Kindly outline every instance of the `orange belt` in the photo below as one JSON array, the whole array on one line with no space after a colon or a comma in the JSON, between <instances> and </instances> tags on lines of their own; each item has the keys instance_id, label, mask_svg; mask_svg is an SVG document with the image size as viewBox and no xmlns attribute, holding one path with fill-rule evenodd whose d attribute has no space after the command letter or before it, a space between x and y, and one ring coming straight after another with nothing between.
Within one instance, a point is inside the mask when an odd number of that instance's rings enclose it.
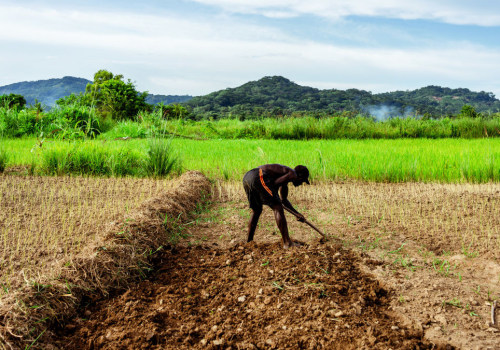
<instances>
[{"instance_id":1,"label":"orange belt","mask_svg":"<svg viewBox=\"0 0 500 350\"><path fill-rule=\"evenodd\" d=\"M263 172L261 168L259 168L259 174L261 183L265 190L272 196L273 196L273 193L272 192L266 185L263 178Z\"/></svg>"}]
</instances>

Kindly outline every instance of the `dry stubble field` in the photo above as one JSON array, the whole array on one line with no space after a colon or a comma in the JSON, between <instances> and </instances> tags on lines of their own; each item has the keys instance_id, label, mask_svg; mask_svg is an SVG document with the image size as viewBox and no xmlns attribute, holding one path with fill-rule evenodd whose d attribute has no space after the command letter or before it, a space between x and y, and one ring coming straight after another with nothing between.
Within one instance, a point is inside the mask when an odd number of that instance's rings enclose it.
<instances>
[{"instance_id":1,"label":"dry stubble field","mask_svg":"<svg viewBox=\"0 0 500 350\"><path fill-rule=\"evenodd\" d=\"M280 249L278 233L270 209L265 210L256 235L256 244L244 244L249 211L239 183L217 183L211 205L173 228L181 243L156 254L157 271L145 281L122 294L82 306L80 317L62 323L58 339L48 344L60 348L190 348L194 347L271 348L317 347L340 348L431 348L435 344L475 349L496 348L499 337L498 328L489 326L492 301L500 295L500 218L500 185L391 184L353 183L320 183L291 190L290 199L305 216L333 237L330 242L320 243L316 233L306 226L295 221L290 222L292 237L306 244L288 253ZM165 181L73 178L32 178L3 176L0 208L2 227L2 261L3 292L9 294L17 283L29 283L28 275L37 280L50 272L51 262L58 259L71 260L72 255L109 222L170 185ZM42 336L32 347L48 345ZM19 274L24 266L27 273Z\"/></svg>"},{"instance_id":2,"label":"dry stubble field","mask_svg":"<svg viewBox=\"0 0 500 350\"><path fill-rule=\"evenodd\" d=\"M175 183L171 181L129 178L115 179L111 178L0 176L0 285L3 291L18 287L22 283L38 280L38 276L52 269L63 260L70 264L72 258L87 244L92 241L97 233L103 230L113 221L144 201L172 187Z\"/></svg>"}]
</instances>

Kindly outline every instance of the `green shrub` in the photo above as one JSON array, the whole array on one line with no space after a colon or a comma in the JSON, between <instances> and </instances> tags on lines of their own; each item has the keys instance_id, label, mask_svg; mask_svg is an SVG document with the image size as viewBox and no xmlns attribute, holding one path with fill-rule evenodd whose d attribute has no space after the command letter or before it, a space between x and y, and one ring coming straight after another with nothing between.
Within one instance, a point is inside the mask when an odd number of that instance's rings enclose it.
<instances>
[{"instance_id":1,"label":"green shrub","mask_svg":"<svg viewBox=\"0 0 500 350\"><path fill-rule=\"evenodd\" d=\"M155 111L157 111L161 116L164 119L170 120L175 119L184 119L189 117L190 116L190 112L183 106L177 103L166 105L161 102L155 106Z\"/></svg>"},{"instance_id":2,"label":"green shrub","mask_svg":"<svg viewBox=\"0 0 500 350\"><path fill-rule=\"evenodd\" d=\"M7 137L18 137L43 134L47 137L53 137L65 139L75 139L89 137L93 138L101 132L100 122L95 111L91 108L75 104L56 107L47 112L42 112L36 108L21 109L21 110L0 107L0 134Z\"/></svg>"},{"instance_id":3,"label":"green shrub","mask_svg":"<svg viewBox=\"0 0 500 350\"><path fill-rule=\"evenodd\" d=\"M266 128L262 122L248 122L241 128L240 128L236 135L235 134L236 138L264 138L266 134Z\"/></svg>"},{"instance_id":4,"label":"green shrub","mask_svg":"<svg viewBox=\"0 0 500 350\"><path fill-rule=\"evenodd\" d=\"M4 150L0 148L0 173L4 172L7 163L9 158L9 154Z\"/></svg>"},{"instance_id":5,"label":"green shrub","mask_svg":"<svg viewBox=\"0 0 500 350\"><path fill-rule=\"evenodd\" d=\"M157 177L164 177L170 174L171 172L180 170L181 164L180 160L173 150L171 144L170 140L161 139L157 138L154 138L149 141L149 145L147 163L147 168L148 174Z\"/></svg>"},{"instance_id":6,"label":"green shrub","mask_svg":"<svg viewBox=\"0 0 500 350\"><path fill-rule=\"evenodd\" d=\"M70 161L69 168L69 172L74 174L87 175L101 176L110 174L110 168L107 160L109 156L106 151L99 148L94 145L88 146L85 145L83 148L79 148L68 155Z\"/></svg>"},{"instance_id":7,"label":"green shrub","mask_svg":"<svg viewBox=\"0 0 500 350\"><path fill-rule=\"evenodd\" d=\"M43 149L40 153L40 158L33 157L29 171L32 175L36 173L47 175L64 175L68 174L98 176L142 176L146 175L144 168L144 155L139 151L126 148L103 148L99 144L84 142L72 142L55 147Z\"/></svg>"},{"instance_id":8,"label":"green shrub","mask_svg":"<svg viewBox=\"0 0 500 350\"><path fill-rule=\"evenodd\" d=\"M470 118L477 118L479 115L476 111L474 107L470 105L466 104L467 105L462 106L459 116L459 117Z\"/></svg>"},{"instance_id":9,"label":"green shrub","mask_svg":"<svg viewBox=\"0 0 500 350\"><path fill-rule=\"evenodd\" d=\"M117 151L110 153L107 159L107 161L111 177L112 176L142 176L146 175L144 171L144 155L135 150L125 149L121 149Z\"/></svg>"},{"instance_id":10,"label":"green shrub","mask_svg":"<svg viewBox=\"0 0 500 350\"><path fill-rule=\"evenodd\" d=\"M70 164L70 156L68 151L64 148L55 148L53 149L48 149L43 151L41 158L41 163L38 168L41 173L48 175L61 175L68 174L71 168ZM32 168L36 168L34 164L30 164Z\"/></svg>"},{"instance_id":11,"label":"green shrub","mask_svg":"<svg viewBox=\"0 0 500 350\"><path fill-rule=\"evenodd\" d=\"M15 94L12 93L8 95L0 95L0 106L3 107L10 109L20 110L24 108L26 104L26 101L23 95Z\"/></svg>"},{"instance_id":12,"label":"green shrub","mask_svg":"<svg viewBox=\"0 0 500 350\"><path fill-rule=\"evenodd\" d=\"M100 122L94 108L76 104L66 105L54 108L49 114L52 114L52 119L57 127L56 129L59 136L64 136L64 138L78 138L74 136L83 134L85 136L93 138L101 133Z\"/></svg>"},{"instance_id":13,"label":"green shrub","mask_svg":"<svg viewBox=\"0 0 500 350\"><path fill-rule=\"evenodd\" d=\"M127 120L128 121L123 121L119 122L110 130L105 134L102 135L103 138L110 139L122 138L126 137L133 138L144 138L148 136L150 131L140 123Z\"/></svg>"},{"instance_id":14,"label":"green shrub","mask_svg":"<svg viewBox=\"0 0 500 350\"><path fill-rule=\"evenodd\" d=\"M26 135L31 135L36 134L39 129L37 124L41 116L34 110L28 109L23 109L18 111L17 109L11 109L3 107L0 107L0 126L3 136L10 137L18 137Z\"/></svg>"}]
</instances>

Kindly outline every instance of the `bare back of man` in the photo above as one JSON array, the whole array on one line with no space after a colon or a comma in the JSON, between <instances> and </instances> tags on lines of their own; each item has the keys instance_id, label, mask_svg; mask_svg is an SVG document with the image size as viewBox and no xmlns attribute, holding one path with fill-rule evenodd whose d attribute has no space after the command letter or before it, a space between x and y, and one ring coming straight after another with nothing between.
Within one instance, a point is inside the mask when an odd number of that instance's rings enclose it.
<instances>
[{"instance_id":1,"label":"bare back of man","mask_svg":"<svg viewBox=\"0 0 500 350\"><path fill-rule=\"evenodd\" d=\"M303 183L308 183L309 171L305 166L299 165L293 169L287 166L279 164L265 164L249 171L245 175L243 179L243 183L252 213L248 226L248 242L253 240L256 229L264 204L269 206L273 210L276 222L281 234L284 248L286 249L299 244L292 241L289 235L287 223L283 208L284 205L290 210L295 213L299 221L305 221L304 216L297 211L288 200L288 183L292 182L295 186L299 186Z\"/></svg>"}]
</instances>

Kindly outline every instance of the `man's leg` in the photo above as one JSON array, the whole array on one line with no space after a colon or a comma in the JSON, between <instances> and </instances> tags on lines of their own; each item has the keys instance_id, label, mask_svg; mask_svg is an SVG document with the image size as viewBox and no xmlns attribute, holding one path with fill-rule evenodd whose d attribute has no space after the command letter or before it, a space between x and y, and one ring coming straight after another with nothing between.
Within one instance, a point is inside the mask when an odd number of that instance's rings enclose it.
<instances>
[{"instance_id":1,"label":"man's leg","mask_svg":"<svg viewBox=\"0 0 500 350\"><path fill-rule=\"evenodd\" d=\"M273 206L272 207L276 222L282 236L283 246L285 249L289 248L293 246L298 246L291 239L289 235L288 230L286 218L281 204L277 204Z\"/></svg>"},{"instance_id":2,"label":"man's leg","mask_svg":"<svg viewBox=\"0 0 500 350\"><path fill-rule=\"evenodd\" d=\"M254 206L251 208L252 212L250 220L248 226L248 237L247 242L251 242L253 239L255 233L259 218L262 212L262 205L258 206Z\"/></svg>"}]
</instances>

